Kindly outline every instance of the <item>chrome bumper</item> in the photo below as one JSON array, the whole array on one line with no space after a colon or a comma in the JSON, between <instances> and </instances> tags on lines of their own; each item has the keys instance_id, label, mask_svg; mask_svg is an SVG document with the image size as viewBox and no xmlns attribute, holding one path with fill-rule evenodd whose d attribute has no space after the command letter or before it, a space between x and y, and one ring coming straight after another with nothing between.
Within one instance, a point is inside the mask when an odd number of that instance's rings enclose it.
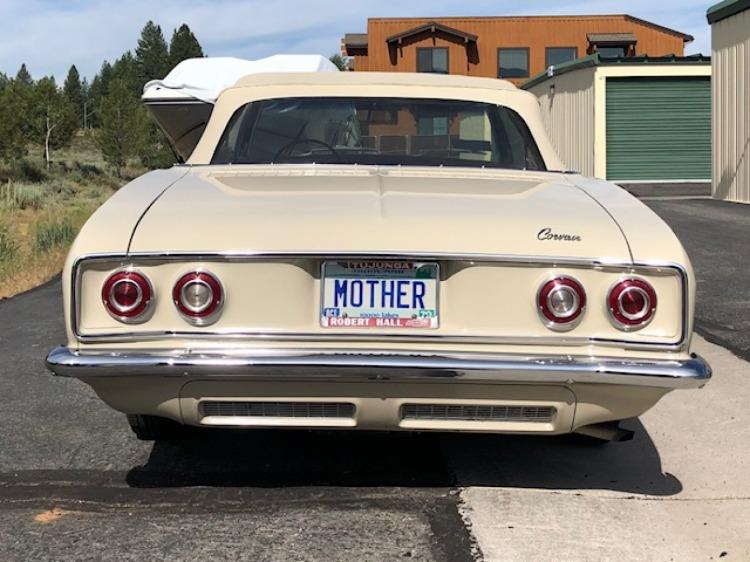
<instances>
[{"instance_id":1,"label":"chrome bumper","mask_svg":"<svg viewBox=\"0 0 750 562\"><path fill-rule=\"evenodd\" d=\"M545 383L570 384L578 383L627 385L675 389L703 387L711 376L710 366L696 354L685 360L629 360L614 358L563 356L526 356L477 353L431 353L360 350L314 350L283 349L248 352L192 351L78 352L59 346L47 356L47 367L57 375L81 378L147 376L182 377L247 377L270 380L404 380L516 383L525 384Z\"/></svg>"}]
</instances>

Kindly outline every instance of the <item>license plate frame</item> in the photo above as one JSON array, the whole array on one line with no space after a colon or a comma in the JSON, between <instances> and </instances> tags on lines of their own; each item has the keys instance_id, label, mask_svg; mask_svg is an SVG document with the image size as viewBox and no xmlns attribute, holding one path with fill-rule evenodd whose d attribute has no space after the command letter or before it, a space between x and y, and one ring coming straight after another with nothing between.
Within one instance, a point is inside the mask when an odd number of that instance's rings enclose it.
<instances>
[{"instance_id":1,"label":"license plate frame","mask_svg":"<svg viewBox=\"0 0 750 562\"><path fill-rule=\"evenodd\" d=\"M322 328L399 329L435 330L440 327L440 266L437 262L391 259L340 259L323 261L321 265L319 318ZM382 305L365 309L362 305L367 298L372 305L377 295ZM350 306L346 299L355 297L359 286L359 306ZM401 306L406 299L412 306ZM342 297L342 290L351 292ZM343 280L360 283L351 285ZM334 306L341 304L342 299L345 306ZM337 285L336 280L342 280Z\"/></svg>"}]
</instances>

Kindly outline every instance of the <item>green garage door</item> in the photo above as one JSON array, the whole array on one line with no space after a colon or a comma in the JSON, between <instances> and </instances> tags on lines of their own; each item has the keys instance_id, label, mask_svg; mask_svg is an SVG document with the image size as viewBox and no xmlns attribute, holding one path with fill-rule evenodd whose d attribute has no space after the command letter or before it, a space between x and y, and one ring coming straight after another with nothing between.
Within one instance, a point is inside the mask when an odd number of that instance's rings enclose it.
<instances>
[{"instance_id":1,"label":"green garage door","mask_svg":"<svg viewBox=\"0 0 750 562\"><path fill-rule=\"evenodd\" d=\"M707 77L685 78L607 78L606 116L607 138L607 177L611 180L682 180L697 179L708 180L711 176L711 100L710 81Z\"/></svg>"}]
</instances>

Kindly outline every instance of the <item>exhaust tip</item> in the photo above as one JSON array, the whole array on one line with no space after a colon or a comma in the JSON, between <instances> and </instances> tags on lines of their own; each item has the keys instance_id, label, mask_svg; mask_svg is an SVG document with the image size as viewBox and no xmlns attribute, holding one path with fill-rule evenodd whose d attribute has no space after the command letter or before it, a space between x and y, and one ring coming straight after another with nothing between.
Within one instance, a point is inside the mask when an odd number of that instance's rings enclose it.
<instances>
[{"instance_id":1,"label":"exhaust tip","mask_svg":"<svg viewBox=\"0 0 750 562\"><path fill-rule=\"evenodd\" d=\"M589 425L580 427L575 430L576 434L582 435L605 442L624 442L633 440L635 433L634 431L620 427L620 422L616 421Z\"/></svg>"}]
</instances>

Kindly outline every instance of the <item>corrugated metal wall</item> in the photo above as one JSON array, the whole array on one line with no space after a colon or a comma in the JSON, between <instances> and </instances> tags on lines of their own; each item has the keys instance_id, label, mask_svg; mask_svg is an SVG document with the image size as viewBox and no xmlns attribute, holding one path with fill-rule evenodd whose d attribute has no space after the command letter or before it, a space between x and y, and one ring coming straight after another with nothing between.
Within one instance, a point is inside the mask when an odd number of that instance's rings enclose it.
<instances>
[{"instance_id":1,"label":"corrugated metal wall","mask_svg":"<svg viewBox=\"0 0 750 562\"><path fill-rule=\"evenodd\" d=\"M682 77L608 78L606 88L606 121L607 179L616 180L708 180L711 175L711 100L710 79L706 77Z\"/></svg>"},{"instance_id":2,"label":"corrugated metal wall","mask_svg":"<svg viewBox=\"0 0 750 562\"><path fill-rule=\"evenodd\" d=\"M594 176L595 124L594 68L588 68L560 75L535 86L530 89L539 99L544 122L554 147L561 159L567 167L588 176ZM554 85L554 91L550 88Z\"/></svg>"},{"instance_id":3,"label":"corrugated metal wall","mask_svg":"<svg viewBox=\"0 0 750 562\"><path fill-rule=\"evenodd\" d=\"M750 9L712 25L713 113L713 196L720 199L750 203Z\"/></svg>"}]
</instances>

